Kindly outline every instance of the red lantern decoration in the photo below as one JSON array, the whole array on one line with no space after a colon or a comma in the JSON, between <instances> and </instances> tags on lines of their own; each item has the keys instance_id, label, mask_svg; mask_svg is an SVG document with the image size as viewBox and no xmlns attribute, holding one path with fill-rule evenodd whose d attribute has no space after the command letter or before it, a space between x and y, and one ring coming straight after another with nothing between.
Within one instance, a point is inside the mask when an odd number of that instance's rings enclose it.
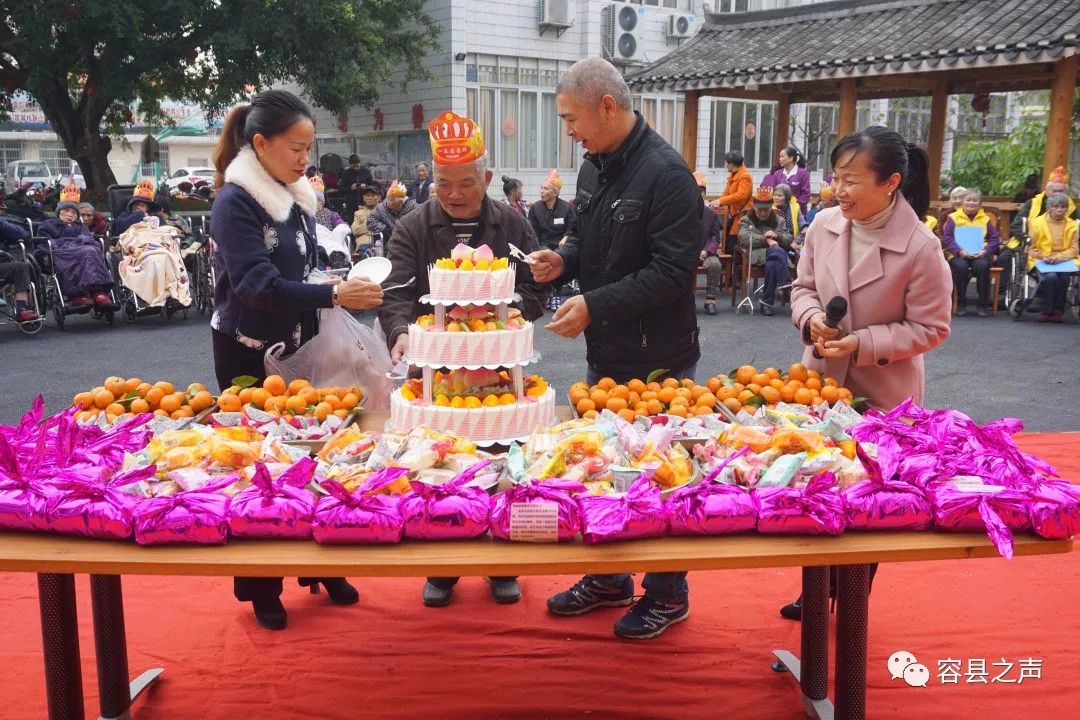
<instances>
[{"instance_id":1,"label":"red lantern decoration","mask_svg":"<svg viewBox=\"0 0 1080 720\"><path fill-rule=\"evenodd\" d=\"M384 127L384 119L383 114L380 108L375 108L373 112L374 118L374 129L377 131L382 131Z\"/></svg>"},{"instance_id":2,"label":"red lantern decoration","mask_svg":"<svg viewBox=\"0 0 1080 720\"><path fill-rule=\"evenodd\" d=\"M504 137L513 137L517 131L517 124L515 119L511 117L505 117L501 123L501 131Z\"/></svg>"},{"instance_id":3,"label":"red lantern decoration","mask_svg":"<svg viewBox=\"0 0 1080 720\"><path fill-rule=\"evenodd\" d=\"M337 126L340 131L344 133L348 131L348 117L346 114L342 114L337 117Z\"/></svg>"},{"instance_id":4,"label":"red lantern decoration","mask_svg":"<svg viewBox=\"0 0 1080 720\"><path fill-rule=\"evenodd\" d=\"M417 103L412 108L412 121L414 129L422 129L424 122L424 110L422 104Z\"/></svg>"},{"instance_id":5,"label":"red lantern decoration","mask_svg":"<svg viewBox=\"0 0 1080 720\"><path fill-rule=\"evenodd\" d=\"M991 104L991 98L989 93L979 93L972 96L971 107L974 111L979 112L985 115L989 112Z\"/></svg>"}]
</instances>

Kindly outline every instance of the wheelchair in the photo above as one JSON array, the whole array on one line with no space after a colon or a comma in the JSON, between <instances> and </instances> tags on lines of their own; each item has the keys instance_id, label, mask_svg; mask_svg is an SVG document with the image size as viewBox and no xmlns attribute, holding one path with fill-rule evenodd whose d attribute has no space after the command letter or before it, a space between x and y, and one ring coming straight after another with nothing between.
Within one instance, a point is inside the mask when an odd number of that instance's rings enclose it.
<instances>
[{"instance_id":1,"label":"wheelchair","mask_svg":"<svg viewBox=\"0 0 1080 720\"><path fill-rule=\"evenodd\" d=\"M1042 283L1036 271L1027 269L1030 240L1025 237L1020 246L1015 251L1012 276L1008 293L1008 313L1014 321L1020 320L1041 293ZM1066 312L1070 314L1074 323L1080 322L1080 271L1072 274L1066 293Z\"/></svg>"},{"instance_id":2,"label":"wheelchair","mask_svg":"<svg viewBox=\"0 0 1080 720\"><path fill-rule=\"evenodd\" d=\"M11 285L0 283L0 296L5 304L0 310L0 315L16 325L20 331L27 335L37 334L44 326L44 298L42 294L42 276L37 263L21 242L7 249L0 249L0 262L23 262L30 266L30 282L28 304L28 308L34 311L38 316L36 320L21 322L16 319L15 311L16 307L15 290Z\"/></svg>"},{"instance_id":3,"label":"wheelchair","mask_svg":"<svg viewBox=\"0 0 1080 720\"><path fill-rule=\"evenodd\" d=\"M115 325L115 312L120 309L117 288L119 284L115 265L110 257L106 239L98 237L104 259L113 277L113 288L108 292L111 302L109 306L103 308L95 305L76 306L68 303L61 287L60 280L55 268L53 239L46 236L31 236L33 250L31 256L40 270L44 287L44 301L41 306L51 313L59 330L64 331L67 317L74 315L89 315L96 320L103 320L110 326Z\"/></svg>"},{"instance_id":4,"label":"wheelchair","mask_svg":"<svg viewBox=\"0 0 1080 720\"><path fill-rule=\"evenodd\" d=\"M201 313L205 315L212 315L214 307L214 290L216 282L216 271L214 261L215 244L211 235L203 228L194 228L196 239L185 252L185 264L188 269L191 294L193 306Z\"/></svg>"}]
</instances>

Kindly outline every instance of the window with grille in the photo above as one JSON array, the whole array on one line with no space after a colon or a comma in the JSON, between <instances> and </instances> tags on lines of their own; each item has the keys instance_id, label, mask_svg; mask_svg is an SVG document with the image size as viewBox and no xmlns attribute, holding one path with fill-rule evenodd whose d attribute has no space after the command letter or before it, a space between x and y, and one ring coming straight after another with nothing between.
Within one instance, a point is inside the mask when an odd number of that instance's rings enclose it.
<instances>
[{"instance_id":1,"label":"window with grille","mask_svg":"<svg viewBox=\"0 0 1080 720\"><path fill-rule=\"evenodd\" d=\"M6 172L6 168L9 163L23 159L24 147L21 141L4 140L6 141L0 141L0 173Z\"/></svg>"},{"instance_id":2,"label":"window with grille","mask_svg":"<svg viewBox=\"0 0 1080 720\"><path fill-rule=\"evenodd\" d=\"M59 174L66 175L70 172L71 159L65 146L59 142L43 142L39 144L39 156L42 161L46 163L54 177Z\"/></svg>"},{"instance_id":3,"label":"window with grille","mask_svg":"<svg viewBox=\"0 0 1080 720\"><path fill-rule=\"evenodd\" d=\"M725 168L724 155L730 151L739 151L743 156L747 169L772 169L775 152L773 146L776 107L774 103L751 101L728 101L718 100L713 103L711 114L711 168Z\"/></svg>"},{"instance_id":4,"label":"window with grille","mask_svg":"<svg viewBox=\"0 0 1080 720\"><path fill-rule=\"evenodd\" d=\"M153 177L164 178L169 176L169 147L165 145L159 145L159 161L156 168L154 163L142 163L140 166L140 176L155 178Z\"/></svg>"}]
</instances>

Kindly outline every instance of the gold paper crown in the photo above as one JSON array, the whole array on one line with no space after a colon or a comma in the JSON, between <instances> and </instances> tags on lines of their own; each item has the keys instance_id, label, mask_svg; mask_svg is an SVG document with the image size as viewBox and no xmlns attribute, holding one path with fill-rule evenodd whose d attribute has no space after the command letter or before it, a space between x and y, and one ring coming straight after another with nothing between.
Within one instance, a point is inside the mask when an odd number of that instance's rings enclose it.
<instances>
[{"instance_id":1,"label":"gold paper crown","mask_svg":"<svg viewBox=\"0 0 1080 720\"><path fill-rule=\"evenodd\" d=\"M561 192L564 182L557 170L553 168L543 183L550 185Z\"/></svg>"},{"instance_id":2,"label":"gold paper crown","mask_svg":"<svg viewBox=\"0 0 1080 720\"><path fill-rule=\"evenodd\" d=\"M698 170L693 173L693 176L696 182L699 187L703 188L707 186L707 181L706 177L702 171Z\"/></svg>"},{"instance_id":3,"label":"gold paper crown","mask_svg":"<svg viewBox=\"0 0 1080 720\"><path fill-rule=\"evenodd\" d=\"M152 181L147 178L143 178L136 186L133 192L132 199L140 200L144 200L148 202L153 202L155 195L155 189Z\"/></svg>"},{"instance_id":4,"label":"gold paper crown","mask_svg":"<svg viewBox=\"0 0 1080 720\"><path fill-rule=\"evenodd\" d=\"M390 186L387 193L388 197L402 198L407 197L407 187L398 180L394 180Z\"/></svg>"},{"instance_id":5,"label":"gold paper crown","mask_svg":"<svg viewBox=\"0 0 1080 720\"><path fill-rule=\"evenodd\" d=\"M822 185L819 194L820 198L832 198L835 193L833 189L831 184L826 183Z\"/></svg>"},{"instance_id":6,"label":"gold paper crown","mask_svg":"<svg viewBox=\"0 0 1080 720\"><path fill-rule=\"evenodd\" d=\"M482 132L474 121L451 112L445 112L429 124L430 143L433 160L436 164L447 166L460 165L475 161L485 154L485 149Z\"/></svg>"},{"instance_id":7,"label":"gold paper crown","mask_svg":"<svg viewBox=\"0 0 1080 720\"><path fill-rule=\"evenodd\" d=\"M1059 183L1068 183L1069 177L1064 167L1058 165L1051 173L1049 179L1050 182Z\"/></svg>"},{"instance_id":8,"label":"gold paper crown","mask_svg":"<svg viewBox=\"0 0 1080 720\"><path fill-rule=\"evenodd\" d=\"M767 203L772 204L773 202L773 187L762 185L757 188L754 194L753 202Z\"/></svg>"},{"instance_id":9,"label":"gold paper crown","mask_svg":"<svg viewBox=\"0 0 1080 720\"><path fill-rule=\"evenodd\" d=\"M312 186L316 193L325 193L325 184L323 180L320 176L316 175L309 179Z\"/></svg>"},{"instance_id":10,"label":"gold paper crown","mask_svg":"<svg viewBox=\"0 0 1080 720\"><path fill-rule=\"evenodd\" d=\"M78 204L81 198L81 193L78 187L73 183L66 186L62 191L60 195L60 202L68 202Z\"/></svg>"}]
</instances>

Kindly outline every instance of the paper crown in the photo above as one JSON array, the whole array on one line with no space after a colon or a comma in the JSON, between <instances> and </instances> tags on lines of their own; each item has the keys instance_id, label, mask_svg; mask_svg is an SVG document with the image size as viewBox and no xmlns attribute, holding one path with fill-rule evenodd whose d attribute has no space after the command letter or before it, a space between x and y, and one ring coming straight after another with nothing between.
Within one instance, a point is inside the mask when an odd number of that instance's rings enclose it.
<instances>
[{"instance_id":1,"label":"paper crown","mask_svg":"<svg viewBox=\"0 0 1080 720\"><path fill-rule=\"evenodd\" d=\"M1064 167L1058 166L1050 173L1049 182L1060 183L1068 183L1069 177Z\"/></svg>"},{"instance_id":2,"label":"paper crown","mask_svg":"<svg viewBox=\"0 0 1080 720\"><path fill-rule=\"evenodd\" d=\"M827 184L823 184L819 192L819 196L824 199L833 197L835 193L831 184L825 183Z\"/></svg>"},{"instance_id":3,"label":"paper crown","mask_svg":"<svg viewBox=\"0 0 1080 720\"><path fill-rule=\"evenodd\" d=\"M132 200L144 200L148 202L153 202L155 195L155 189L152 181L147 178L143 178L136 186L133 192Z\"/></svg>"},{"instance_id":4,"label":"paper crown","mask_svg":"<svg viewBox=\"0 0 1080 720\"><path fill-rule=\"evenodd\" d=\"M394 180L390 186L387 193L388 197L403 198L407 196L407 187L398 180Z\"/></svg>"},{"instance_id":5,"label":"paper crown","mask_svg":"<svg viewBox=\"0 0 1080 720\"><path fill-rule=\"evenodd\" d=\"M429 124L430 146L434 163L445 166L461 165L475 161L486 154L482 131L472 120L451 112L445 112Z\"/></svg>"},{"instance_id":6,"label":"paper crown","mask_svg":"<svg viewBox=\"0 0 1080 720\"><path fill-rule=\"evenodd\" d=\"M60 202L68 202L78 204L81 198L81 193L78 187L72 183L63 188L60 195Z\"/></svg>"},{"instance_id":7,"label":"paper crown","mask_svg":"<svg viewBox=\"0 0 1080 720\"><path fill-rule=\"evenodd\" d=\"M321 177L317 175L312 176L308 179L316 193L325 193L325 183Z\"/></svg>"},{"instance_id":8,"label":"paper crown","mask_svg":"<svg viewBox=\"0 0 1080 720\"><path fill-rule=\"evenodd\" d=\"M564 182L559 173L556 169L552 169L544 181L544 184L550 185L557 190L561 190L563 186Z\"/></svg>"},{"instance_id":9,"label":"paper crown","mask_svg":"<svg viewBox=\"0 0 1080 720\"><path fill-rule=\"evenodd\" d=\"M773 187L762 185L757 188L753 197L753 202L758 203L767 203L772 206L773 202Z\"/></svg>"}]
</instances>

